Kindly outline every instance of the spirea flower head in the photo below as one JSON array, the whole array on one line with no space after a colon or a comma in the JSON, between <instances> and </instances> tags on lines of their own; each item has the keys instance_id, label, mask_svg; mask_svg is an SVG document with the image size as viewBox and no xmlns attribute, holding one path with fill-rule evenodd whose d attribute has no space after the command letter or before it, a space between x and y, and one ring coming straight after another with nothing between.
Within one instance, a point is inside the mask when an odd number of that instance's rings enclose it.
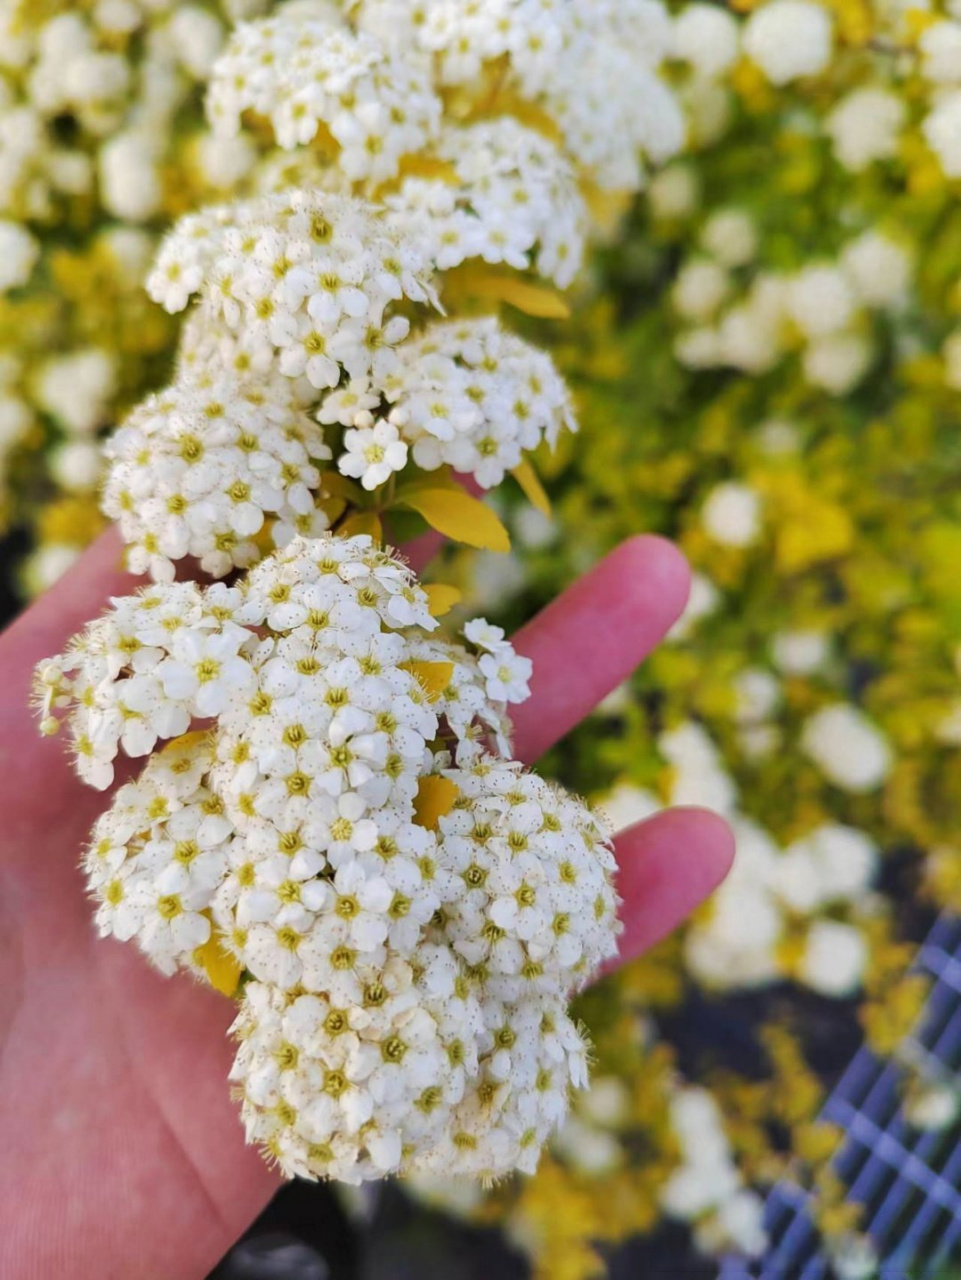
<instances>
[{"instance_id":1,"label":"spirea flower head","mask_svg":"<svg viewBox=\"0 0 961 1280\"><path fill-rule=\"evenodd\" d=\"M521 462L523 451L536 448L544 439L553 447L562 430L577 430L570 396L550 357L502 328L494 319L436 323L400 349L398 367L385 380L383 394L389 405L389 420L412 447L413 457L419 467L430 472L444 465L473 476L482 487L491 488ZM336 391L321 405L321 422L335 421L344 399Z\"/></svg>"},{"instance_id":2,"label":"spirea flower head","mask_svg":"<svg viewBox=\"0 0 961 1280\"><path fill-rule=\"evenodd\" d=\"M533 1169L543 1142L566 1112L569 1090L586 1082L586 1044L566 1013L566 998L615 948L614 854L584 805L496 753L508 745L507 705L526 698L530 664L482 619L468 625L465 645L438 639L426 596L406 567L363 537L296 540L255 567L239 587L160 584L123 600L37 673L45 729L67 720L81 776L98 787L109 785L117 753L144 756L161 740L172 740L122 789L95 827L84 864L100 931L137 944L166 973L183 966L231 987L247 975L234 1033L240 1043L233 1071L247 1131L289 1173L354 1181L414 1170L499 1176L516 1167Z\"/></svg>"},{"instance_id":3,"label":"spirea flower head","mask_svg":"<svg viewBox=\"0 0 961 1280\"><path fill-rule=\"evenodd\" d=\"M430 235L436 267L443 272L475 257L491 264L505 264L521 271L531 267L564 290L570 285L582 264L589 217L573 167L555 144L510 116L461 128L447 127L438 142L435 155L451 172L437 179L413 177L404 180L398 193L386 199L403 224Z\"/></svg>"},{"instance_id":4,"label":"spirea flower head","mask_svg":"<svg viewBox=\"0 0 961 1280\"><path fill-rule=\"evenodd\" d=\"M671 46L670 24L664 7L649 0L613 0L609 3L568 3L563 0L495 0L479 5L470 0L429 0L413 7L402 0L359 0L355 19L364 31L389 32L417 53L434 56L439 83L483 104L499 92L519 98L543 112L559 129L565 148L588 177L601 188L629 190L641 185L640 153L662 160L679 148L684 130L676 100L655 71Z\"/></svg>"},{"instance_id":5,"label":"spirea flower head","mask_svg":"<svg viewBox=\"0 0 961 1280\"><path fill-rule=\"evenodd\" d=\"M309 532L321 532L326 522L313 500L321 475L315 464L332 456L317 425L298 408L288 379L242 383L230 376L199 383L183 380L141 405L107 444L106 455L111 464L104 495L103 510L118 523L127 548L127 563L132 571L172 580L174 562L190 555L207 571L217 578L260 557L255 540L268 521L279 541L288 540L305 521Z\"/></svg>"},{"instance_id":6,"label":"spirea flower head","mask_svg":"<svg viewBox=\"0 0 961 1280\"><path fill-rule=\"evenodd\" d=\"M229 135L237 132L244 112L269 120L278 143L284 150L313 143L329 146L340 170L352 180L377 184L396 177L403 156L421 152L438 131L442 105L432 86L427 64L395 54L387 43L367 32L353 33L331 5L298 3L282 6L272 18L238 27L216 65L208 97L208 113L215 128Z\"/></svg>"}]
</instances>

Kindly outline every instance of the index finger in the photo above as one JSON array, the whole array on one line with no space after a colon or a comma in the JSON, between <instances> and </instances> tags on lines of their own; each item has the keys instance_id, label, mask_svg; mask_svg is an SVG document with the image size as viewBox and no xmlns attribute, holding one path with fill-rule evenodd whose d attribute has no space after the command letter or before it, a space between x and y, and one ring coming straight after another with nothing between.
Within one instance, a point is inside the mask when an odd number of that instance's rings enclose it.
<instances>
[{"instance_id":1,"label":"index finger","mask_svg":"<svg viewBox=\"0 0 961 1280\"><path fill-rule=\"evenodd\" d=\"M514 717L516 755L529 764L584 719L604 697L626 679L663 638L684 609L690 589L690 571L682 554L670 542L656 536L638 536L625 542L541 612L513 638L514 647L533 661L532 698L517 708Z\"/></svg>"}]
</instances>

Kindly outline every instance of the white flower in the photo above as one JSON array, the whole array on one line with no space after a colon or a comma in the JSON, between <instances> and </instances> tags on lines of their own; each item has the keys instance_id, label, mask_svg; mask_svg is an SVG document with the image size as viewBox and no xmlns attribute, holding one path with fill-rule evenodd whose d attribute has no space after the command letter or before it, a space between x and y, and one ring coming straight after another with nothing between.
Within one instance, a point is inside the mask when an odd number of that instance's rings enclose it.
<instances>
[{"instance_id":1,"label":"white flower","mask_svg":"<svg viewBox=\"0 0 961 1280\"><path fill-rule=\"evenodd\" d=\"M739 673L734 682L735 703L734 716L737 723L744 725L755 724L770 717L777 707L781 699L780 683L772 673L761 668L747 668Z\"/></svg>"},{"instance_id":2,"label":"white flower","mask_svg":"<svg viewBox=\"0 0 961 1280\"><path fill-rule=\"evenodd\" d=\"M850 285L842 271L829 264L812 264L804 268L790 280L784 301L789 315L805 336L810 339L833 334L846 327L852 318L856 304Z\"/></svg>"},{"instance_id":3,"label":"white flower","mask_svg":"<svg viewBox=\"0 0 961 1280\"><path fill-rule=\"evenodd\" d=\"M704 249L725 266L733 269L747 264L753 259L757 251L757 233L753 219L746 212L732 208L719 210L711 215L701 231L701 243Z\"/></svg>"},{"instance_id":4,"label":"white flower","mask_svg":"<svg viewBox=\"0 0 961 1280\"><path fill-rule=\"evenodd\" d=\"M473 645L490 653L496 653L505 646L505 634L503 629L493 625L483 618L474 618L464 626L464 636Z\"/></svg>"},{"instance_id":5,"label":"white flower","mask_svg":"<svg viewBox=\"0 0 961 1280\"><path fill-rule=\"evenodd\" d=\"M921 75L932 83L955 83L961 80L961 23L949 20L939 20L925 27L917 41L922 57Z\"/></svg>"},{"instance_id":6,"label":"white flower","mask_svg":"<svg viewBox=\"0 0 961 1280\"><path fill-rule=\"evenodd\" d=\"M27 229L16 223L5 219L0 221L0 293L22 286L27 283L40 255L40 245Z\"/></svg>"},{"instance_id":7,"label":"white flower","mask_svg":"<svg viewBox=\"0 0 961 1280\"><path fill-rule=\"evenodd\" d=\"M841 164L855 172L859 172L878 160L890 159L896 155L899 137L906 119L906 108L902 99L884 88L871 85L854 90L842 99L825 120L825 128L832 140L834 152Z\"/></svg>"},{"instance_id":8,"label":"white flower","mask_svg":"<svg viewBox=\"0 0 961 1280\"><path fill-rule=\"evenodd\" d=\"M702 509L701 518L706 532L716 541L728 546L744 548L753 544L761 533L761 503L759 495L747 485L731 481L719 484L709 494Z\"/></svg>"},{"instance_id":9,"label":"white flower","mask_svg":"<svg viewBox=\"0 0 961 1280\"><path fill-rule=\"evenodd\" d=\"M730 280L728 273L719 265L709 260L694 259L686 263L679 272L672 291L672 297L676 310L687 319L701 321L709 319L717 310L729 292Z\"/></svg>"},{"instance_id":10,"label":"white flower","mask_svg":"<svg viewBox=\"0 0 961 1280\"><path fill-rule=\"evenodd\" d=\"M408 447L400 438L398 430L391 422L384 420L375 421L369 411L364 411L355 418L356 425L345 433L344 444L346 451L338 460L338 467L342 474L360 479L365 490L374 490L384 483L395 472L402 470L407 463Z\"/></svg>"},{"instance_id":11,"label":"white flower","mask_svg":"<svg viewBox=\"0 0 961 1280\"><path fill-rule=\"evenodd\" d=\"M867 941L861 931L855 926L828 920L820 920L813 924L808 933L798 972L799 979L820 994L840 998L853 995L861 985L869 956Z\"/></svg>"},{"instance_id":12,"label":"white flower","mask_svg":"<svg viewBox=\"0 0 961 1280\"><path fill-rule=\"evenodd\" d=\"M672 50L675 57L692 65L699 74L706 77L719 77L733 65L739 53L739 26L733 15L713 5L696 1L684 7L674 20Z\"/></svg>"},{"instance_id":13,"label":"white flower","mask_svg":"<svg viewBox=\"0 0 961 1280\"><path fill-rule=\"evenodd\" d=\"M687 165L675 164L664 169L653 177L646 192L653 216L661 220L686 218L696 209L699 196L697 179L694 169Z\"/></svg>"},{"instance_id":14,"label":"white flower","mask_svg":"<svg viewBox=\"0 0 961 1280\"><path fill-rule=\"evenodd\" d=\"M822 6L809 0L771 0L751 13L745 25L743 39L744 50L774 85L782 85L798 78L815 75L824 70L831 56L833 38L831 17Z\"/></svg>"},{"instance_id":15,"label":"white flower","mask_svg":"<svg viewBox=\"0 0 961 1280\"><path fill-rule=\"evenodd\" d=\"M512 651L508 645L503 648L484 655L479 660L480 670L486 678L486 688L489 697L495 701L514 702L522 701L530 696L529 682L534 668L531 660Z\"/></svg>"},{"instance_id":16,"label":"white flower","mask_svg":"<svg viewBox=\"0 0 961 1280\"><path fill-rule=\"evenodd\" d=\"M937 96L933 110L923 119L921 127L926 141L938 157L945 175L949 178L961 177L961 91L953 90Z\"/></svg>"},{"instance_id":17,"label":"white flower","mask_svg":"<svg viewBox=\"0 0 961 1280\"><path fill-rule=\"evenodd\" d=\"M803 357L803 370L808 381L833 395L840 396L850 392L866 374L874 355L874 350L869 340L859 333L834 333L816 341L805 350Z\"/></svg>"},{"instance_id":18,"label":"white flower","mask_svg":"<svg viewBox=\"0 0 961 1280\"><path fill-rule=\"evenodd\" d=\"M785 675L802 676L814 674L825 664L830 652L829 642L823 632L799 630L777 633L772 642L772 656L776 665Z\"/></svg>"},{"instance_id":19,"label":"white flower","mask_svg":"<svg viewBox=\"0 0 961 1280\"><path fill-rule=\"evenodd\" d=\"M838 703L824 708L806 720L801 737L801 748L832 783L851 793L867 793L882 785L890 770L892 761L891 749L887 740L862 712L850 704Z\"/></svg>"},{"instance_id":20,"label":"white flower","mask_svg":"<svg viewBox=\"0 0 961 1280\"><path fill-rule=\"evenodd\" d=\"M911 280L912 260L908 250L879 232L868 231L846 245L840 259L840 265L864 303L872 307L891 307L903 302Z\"/></svg>"}]
</instances>

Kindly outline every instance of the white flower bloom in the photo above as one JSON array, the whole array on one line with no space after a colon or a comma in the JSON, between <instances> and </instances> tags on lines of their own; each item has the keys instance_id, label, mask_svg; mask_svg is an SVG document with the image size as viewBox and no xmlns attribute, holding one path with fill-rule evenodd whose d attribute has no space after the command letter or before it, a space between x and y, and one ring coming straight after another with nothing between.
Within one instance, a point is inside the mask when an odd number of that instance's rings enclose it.
<instances>
[{"instance_id":1,"label":"white flower bloom","mask_svg":"<svg viewBox=\"0 0 961 1280\"><path fill-rule=\"evenodd\" d=\"M820 994L835 997L852 996L861 985L868 960L868 946L864 934L854 926L829 920L815 921L809 930L799 968L799 979Z\"/></svg>"},{"instance_id":2,"label":"white flower bloom","mask_svg":"<svg viewBox=\"0 0 961 1280\"><path fill-rule=\"evenodd\" d=\"M922 132L928 144L937 155L946 178L956 178L961 176L961 90L951 90L936 97L933 108L921 123Z\"/></svg>"},{"instance_id":3,"label":"white flower bloom","mask_svg":"<svg viewBox=\"0 0 961 1280\"><path fill-rule=\"evenodd\" d=\"M772 656L775 664L784 675L801 676L813 674L823 667L828 658L830 651L829 641L823 632L815 631L802 631L779 632L772 641Z\"/></svg>"},{"instance_id":4,"label":"white flower bloom","mask_svg":"<svg viewBox=\"0 0 961 1280\"><path fill-rule=\"evenodd\" d=\"M899 244L879 232L868 231L844 247L840 260L840 266L851 282L863 303L872 307L893 307L904 301L912 274L912 260L908 251Z\"/></svg>"},{"instance_id":5,"label":"white flower bloom","mask_svg":"<svg viewBox=\"0 0 961 1280\"><path fill-rule=\"evenodd\" d=\"M408 447L400 438L398 430L391 422L383 420L375 421L369 411L363 411L355 420L355 427L346 432L344 438L345 453L338 459L338 467L342 474L360 479L365 490L374 490L387 481L392 474L402 470L407 463Z\"/></svg>"},{"instance_id":6,"label":"white flower bloom","mask_svg":"<svg viewBox=\"0 0 961 1280\"><path fill-rule=\"evenodd\" d=\"M753 544L760 536L762 515L760 496L747 485L731 481L717 485L709 494L702 509L701 518L706 532L716 541L728 546L744 548Z\"/></svg>"},{"instance_id":7,"label":"white flower bloom","mask_svg":"<svg viewBox=\"0 0 961 1280\"><path fill-rule=\"evenodd\" d=\"M961 23L945 19L933 22L924 28L918 40L918 46L922 56L921 74L932 83L956 83L961 81Z\"/></svg>"},{"instance_id":8,"label":"white flower bloom","mask_svg":"<svg viewBox=\"0 0 961 1280\"><path fill-rule=\"evenodd\" d=\"M748 264L757 253L757 233L753 219L746 212L736 209L721 209L711 215L701 231L701 243L704 249L725 266L732 269Z\"/></svg>"},{"instance_id":9,"label":"white flower bloom","mask_svg":"<svg viewBox=\"0 0 961 1280\"><path fill-rule=\"evenodd\" d=\"M873 347L867 338L858 333L834 333L816 341L805 350L803 357L803 370L808 381L833 395L840 396L850 392L868 372L874 353Z\"/></svg>"},{"instance_id":10,"label":"white flower bloom","mask_svg":"<svg viewBox=\"0 0 961 1280\"><path fill-rule=\"evenodd\" d=\"M743 37L743 49L772 83L779 86L799 78L816 75L825 69L830 59L833 41L832 23L829 14L821 5L810 0L770 0L751 13L745 25Z\"/></svg>"},{"instance_id":11,"label":"white flower bloom","mask_svg":"<svg viewBox=\"0 0 961 1280\"><path fill-rule=\"evenodd\" d=\"M842 165L854 172L860 172L875 161L893 158L897 151L898 141L906 120L906 108L902 99L884 88L875 86L867 86L854 90L844 97L826 118L824 127L831 138L835 155Z\"/></svg>"},{"instance_id":12,"label":"white flower bloom","mask_svg":"<svg viewBox=\"0 0 961 1280\"><path fill-rule=\"evenodd\" d=\"M808 339L832 335L845 328L852 319L857 304L850 286L843 272L828 264L812 264L804 268L791 279L786 292L785 303L789 316Z\"/></svg>"},{"instance_id":13,"label":"white flower bloom","mask_svg":"<svg viewBox=\"0 0 961 1280\"><path fill-rule=\"evenodd\" d=\"M27 229L17 223L3 219L0 223L0 294L12 289L25 285L29 279L40 255L40 245Z\"/></svg>"},{"instance_id":14,"label":"white flower bloom","mask_svg":"<svg viewBox=\"0 0 961 1280\"><path fill-rule=\"evenodd\" d=\"M887 740L862 712L850 704L838 703L824 708L806 720L801 737L801 748L833 784L853 793L865 793L877 789L888 775L892 762L891 748Z\"/></svg>"},{"instance_id":15,"label":"white flower bloom","mask_svg":"<svg viewBox=\"0 0 961 1280\"><path fill-rule=\"evenodd\" d=\"M228 136L236 133L245 110L269 119L280 147L288 149L309 144L320 134L321 145L330 139L340 168L351 179L380 183L396 176L404 155L420 153L437 134L442 105L430 82L429 70L418 60L404 57L369 32L352 33L332 11L288 6L269 19L237 27L214 66L208 98L208 113L214 128Z\"/></svg>"},{"instance_id":16,"label":"white flower bloom","mask_svg":"<svg viewBox=\"0 0 961 1280\"><path fill-rule=\"evenodd\" d=\"M733 15L713 5L696 1L685 6L673 21L672 56L690 64L700 76L719 77L733 65L739 54L739 26Z\"/></svg>"}]
</instances>

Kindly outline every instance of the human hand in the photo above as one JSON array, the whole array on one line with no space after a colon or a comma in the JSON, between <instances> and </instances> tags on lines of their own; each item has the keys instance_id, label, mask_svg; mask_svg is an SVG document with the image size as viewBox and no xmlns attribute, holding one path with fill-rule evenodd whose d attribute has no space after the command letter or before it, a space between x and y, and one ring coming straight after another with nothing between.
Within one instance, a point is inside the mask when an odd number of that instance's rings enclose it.
<instances>
[{"instance_id":1,"label":"human hand","mask_svg":"<svg viewBox=\"0 0 961 1280\"><path fill-rule=\"evenodd\" d=\"M80 784L58 746L38 738L28 703L33 666L99 613L109 596L128 593L139 584L118 570L119 546L110 534L89 551L74 571L0 637L5 686L0 705L0 975L0 1126L5 1154L0 1171L0 1273L8 1280L44 1280L55 1275L88 1280L201 1280L275 1192L279 1183L256 1151L248 1147L226 1084L233 1049L225 1036L235 1006L190 978L163 979L132 948L96 938L78 864L79 852L105 798ZM531 700L515 709L516 756L530 763L586 716L661 640L684 606L690 579L681 555L661 539L643 537L629 540L517 635L516 647L535 661ZM618 836L619 891L624 901L620 962L628 961L672 930L724 877L733 855L732 835L718 817L695 809L660 814Z\"/></svg>"}]
</instances>

